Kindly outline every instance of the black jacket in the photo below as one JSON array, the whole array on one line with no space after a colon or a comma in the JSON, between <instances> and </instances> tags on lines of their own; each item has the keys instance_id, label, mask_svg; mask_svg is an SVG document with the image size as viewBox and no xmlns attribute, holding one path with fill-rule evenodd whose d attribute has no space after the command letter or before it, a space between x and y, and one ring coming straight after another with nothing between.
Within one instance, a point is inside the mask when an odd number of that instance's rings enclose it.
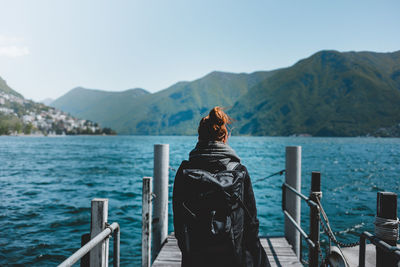
<instances>
[{"instance_id":1,"label":"black jacket","mask_svg":"<svg viewBox=\"0 0 400 267\"><path fill-rule=\"evenodd\" d=\"M221 171L226 169L229 162L236 162L240 163L240 159L232 149L227 145L221 142L199 142L196 146L194 150L189 153L189 161L184 161L179 168L175 177L173 192L173 208L174 230L181 251L184 251L184 231L183 227L184 221L184 213L182 209L182 201L190 196L190 192L185 191L184 182L183 169L188 166L191 168L202 169L214 173ZM235 169L239 171L244 171L246 174L244 182L244 197L243 201L252 216L252 220L245 215L243 241L245 262L243 266L267 266L267 258L264 250L260 243L258 235L259 229L259 222L257 218L257 213L255 199L249 174L245 166L239 164ZM214 259L207 265L212 266L231 266L227 261L222 265ZM182 258L182 266L191 266L185 263L189 261L183 253Z\"/></svg>"}]
</instances>

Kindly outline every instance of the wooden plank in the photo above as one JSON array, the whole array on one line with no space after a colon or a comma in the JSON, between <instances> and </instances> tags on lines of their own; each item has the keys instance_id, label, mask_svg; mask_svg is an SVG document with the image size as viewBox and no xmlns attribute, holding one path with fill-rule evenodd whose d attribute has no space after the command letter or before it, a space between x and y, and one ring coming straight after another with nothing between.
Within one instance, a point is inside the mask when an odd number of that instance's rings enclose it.
<instances>
[{"instance_id":1,"label":"wooden plank","mask_svg":"<svg viewBox=\"0 0 400 267\"><path fill-rule=\"evenodd\" d=\"M299 261L291 246L284 237L264 237L260 239L262 245L266 251L270 267L280 267L284 266L295 267L301 267L303 266ZM173 234L168 236L167 242L162 248L159 254L155 260L152 266L155 267L176 267L181 266L181 253L177 244L177 240L174 238Z\"/></svg>"},{"instance_id":2,"label":"wooden plank","mask_svg":"<svg viewBox=\"0 0 400 267\"><path fill-rule=\"evenodd\" d=\"M359 246L355 246L357 247L346 248L342 248L342 251L346 259L350 266L351 267L357 267L359 264ZM366 252L365 265L366 267L370 267L377 266L376 263L376 250L374 245L372 244L367 244L366 247Z\"/></svg>"},{"instance_id":3,"label":"wooden plank","mask_svg":"<svg viewBox=\"0 0 400 267\"><path fill-rule=\"evenodd\" d=\"M304 266L300 262L293 250L292 247L284 237L264 237L260 239L262 245L266 251L269 263L269 266L274 267L289 266L300 267Z\"/></svg>"},{"instance_id":4,"label":"wooden plank","mask_svg":"<svg viewBox=\"0 0 400 267\"><path fill-rule=\"evenodd\" d=\"M157 257L153 263L152 267L180 267L181 265L181 253L179 248L177 244L177 241L173 235L169 235L167 239L167 243L165 243Z\"/></svg>"}]
</instances>

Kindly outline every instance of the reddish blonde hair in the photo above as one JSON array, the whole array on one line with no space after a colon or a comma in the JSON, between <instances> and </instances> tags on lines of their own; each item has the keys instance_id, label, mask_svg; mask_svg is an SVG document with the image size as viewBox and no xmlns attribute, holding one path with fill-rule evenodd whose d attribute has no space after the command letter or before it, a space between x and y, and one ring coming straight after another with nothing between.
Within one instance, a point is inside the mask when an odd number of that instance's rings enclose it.
<instances>
[{"instance_id":1,"label":"reddish blonde hair","mask_svg":"<svg viewBox=\"0 0 400 267\"><path fill-rule=\"evenodd\" d=\"M201 141L221 141L226 143L228 136L228 131L226 125L231 123L232 119L218 106L212 109L207 116L203 117L200 121L198 129L199 139Z\"/></svg>"}]
</instances>

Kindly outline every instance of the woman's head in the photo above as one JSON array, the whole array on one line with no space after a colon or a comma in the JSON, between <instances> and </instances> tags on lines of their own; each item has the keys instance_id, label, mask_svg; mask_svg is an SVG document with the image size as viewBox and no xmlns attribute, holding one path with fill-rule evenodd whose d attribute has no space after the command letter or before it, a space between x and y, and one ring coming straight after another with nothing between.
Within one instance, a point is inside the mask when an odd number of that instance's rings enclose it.
<instances>
[{"instance_id":1,"label":"woman's head","mask_svg":"<svg viewBox=\"0 0 400 267\"><path fill-rule=\"evenodd\" d=\"M226 125L231 123L231 119L221 108L217 106L212 109L209 114L201 119L199 124L198 131L200 141L221 141L226 143L228 136L228 131Z\"/></svg>"}]
</instances>

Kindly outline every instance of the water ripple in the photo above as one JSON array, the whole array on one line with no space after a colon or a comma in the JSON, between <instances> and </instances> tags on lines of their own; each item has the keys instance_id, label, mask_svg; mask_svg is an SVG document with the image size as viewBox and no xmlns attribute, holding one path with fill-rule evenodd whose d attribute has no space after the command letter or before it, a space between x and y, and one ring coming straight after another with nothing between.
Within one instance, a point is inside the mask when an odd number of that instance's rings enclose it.
<instances>
[{"instance_id":1,"label":"water ripple","mask_svg":"<svg viewBox=\"0 0 400 267\"><path fill-rule=\"evenodd\" d=\"M109 198L109 221L117 221L121 226L121 266L140 266L141 236L141 196L142 176L153 176L153 143L170 143L170 165L176 170L196 143L196 137L146 137L138 136L82 137L44 138L0 137L0 196L0 222L3 226L0 238L0 266L14 265L51 266L58 264L80 247L80 236L90 230L90 200L96 197ZM386 189L400 194L400 180L398 176L400 169L400 139L352 138L282 138L260 137L232 137L230 143L247 167L252 178L260 222L260 235L283 235L283 218L281 210L281 185L285 176L277 176L255 183L260 178L281 170L285 165L285 146L302 145L302 192L308 195L311 171L320 171L322 175L323 204L334 230L343 242L355 240L354 234L367 230L373 232L376 192ZM302 226L308 230L308 207L302 202ZM169 231L173 231L172 218L170 213ZM175 172L170 172L170 180L172 184Z\"/></svg>"}]
</instances>

